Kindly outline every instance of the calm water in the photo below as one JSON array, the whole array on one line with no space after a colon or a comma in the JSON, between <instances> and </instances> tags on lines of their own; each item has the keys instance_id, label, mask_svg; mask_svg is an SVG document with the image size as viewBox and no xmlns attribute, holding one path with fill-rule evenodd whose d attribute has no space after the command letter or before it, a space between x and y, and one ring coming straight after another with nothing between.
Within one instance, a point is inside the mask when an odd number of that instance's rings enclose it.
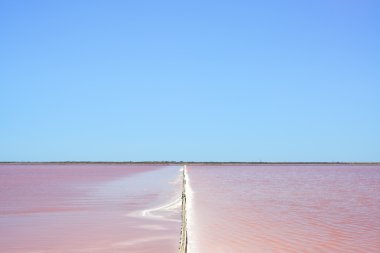
<instances>
[{"instance_id":1,"label":"calm water","mask_svg":"<svg viewBox=\"0 0 380 253\"><path fill-rule=\"evenodd\" d=\"M66 253L89 252L99 253L130 252L140 253L145 252L169 253L178 251L180 228L180 214L181 178L180 167L150 166L137 166L95 164L90 165L0 165L0 252L9 253L40 253L61 252Z\"/></svg>"},{"instance_id":2,"label":"calm water","mask_svg":"<svg viewBox=\"0 0 380 253\"><path fill-rule=\"evenodd\" d=\"M189 220L190 224L189 239L191 243L189 253L229 253L233 252L246 253L288 252L317 253L328 252L351 253L369 252L376 253L380 252L380 166L374 166L191 166L187 166L187 172L192 193L191 198L191 209Z\"/></svg>"},{"instance_id":3,"label":"calm water","mask_svg":"<svg viewBox=\"0 0 380 253\"><path fill-rule=\"evenodd\" d=\"M334 253L361 252L378 253L380 248L380 166L267 166L187 166L186 173L188 180L188 204L189 253L247 253L288 252L317 253L329 252ZM180 229L181 166L140 166L100 164L84 165L66 165L0 165L0 252L11 253L49 253L53 252L72 253L86 252L103 253L127 252L132 253L164 253L178 252Z\"/></svg>"}]
</instances>

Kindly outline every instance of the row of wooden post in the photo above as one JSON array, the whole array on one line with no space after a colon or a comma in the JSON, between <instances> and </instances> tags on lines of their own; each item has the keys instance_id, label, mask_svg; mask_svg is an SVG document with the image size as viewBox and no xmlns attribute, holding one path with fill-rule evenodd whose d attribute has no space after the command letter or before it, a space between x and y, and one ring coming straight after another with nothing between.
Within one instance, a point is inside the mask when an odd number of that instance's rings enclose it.
<instances>
[{"instance_id":1,"label":"row of wooden post","mask_svg":"<svg viewBox=\"0 0 380 253\"><path fill-rule=\"evenodd\" d=\"M182 191L182 223L181 230L180 249L180 253L187 253L187 246L188 240L187 229L186 202L186 178L185 176L186 164L183 169Z\"/></svg>"}]
</instances>

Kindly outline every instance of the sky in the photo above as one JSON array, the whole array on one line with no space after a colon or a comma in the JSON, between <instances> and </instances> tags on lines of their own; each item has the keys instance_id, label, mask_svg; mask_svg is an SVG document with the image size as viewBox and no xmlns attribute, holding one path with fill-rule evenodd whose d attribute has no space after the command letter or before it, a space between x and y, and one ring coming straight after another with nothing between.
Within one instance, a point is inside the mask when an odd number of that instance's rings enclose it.
<instances>
[{"instance_id":1,"label":"sky","mask_svg":"<svg viewBox=\"0 0 380 253\"><path fill-rule=\"evenodd\" d=\"M170 1L25 0L0 0L0 161L239 161L372 162L380 159L380 2L376 0L245 1L241 0L231 1L218 0Z\"/></svg>"}]
</instances>

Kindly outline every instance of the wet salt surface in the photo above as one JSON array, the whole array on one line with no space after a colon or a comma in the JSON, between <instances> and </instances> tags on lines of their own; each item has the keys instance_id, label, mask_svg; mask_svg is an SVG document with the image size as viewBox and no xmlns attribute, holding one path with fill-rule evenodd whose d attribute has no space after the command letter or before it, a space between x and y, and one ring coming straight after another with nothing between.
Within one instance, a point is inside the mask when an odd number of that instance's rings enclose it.
<instances>
[{"instance_id":1,"label":"wet salt surface","mask_svg":"<svg viewBox=\"0 0 380 253\"><path fill-rule=\"evenodd\" d=\"M179 199L181 192L181 179L180 166L156 166L106 165L102 164L80 165L0 165L0 252L18 253L79 252L93 252L97 253L110 252L178 252L178 247L181 221Z\"/></svg>"},{"instance_id":2,"label":"wet salt surface","mask_svg":"<svg viewBox=\"0 0 380 253\"><path fill-rule=\"evenodd\" d=\"M262 253L271 252L301 252L316 253L327 252L353 253L364 252L376 253L380 250L380 166L344 165L319 165L317 166L188 166L187 171L192 191L192 195L189 240L192 244L189 253L258 252Z\"/></svg>"}]
</instances>

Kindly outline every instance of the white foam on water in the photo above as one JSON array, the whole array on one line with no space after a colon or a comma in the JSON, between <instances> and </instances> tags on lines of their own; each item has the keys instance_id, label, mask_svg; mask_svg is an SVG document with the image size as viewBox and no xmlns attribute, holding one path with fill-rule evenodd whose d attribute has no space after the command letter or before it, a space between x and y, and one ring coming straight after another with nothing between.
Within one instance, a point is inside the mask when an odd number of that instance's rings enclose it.
<instances>
[{"instance_id":1,"label":"white foam on water","mask_svg":"<svg viewBox=\"0 0 380 253\"><path fill-rule=\"evenodd\" d=\"M172 201L161 206L156 207L148 209L141 211L141 216L144 217L148 218L166 220L175 221L180 222L177 220L171 219L159 214L160 212L164 211L168 211L168 212L177 210L180 208L181 204L181 199L179 196L178 198Z\"/></svg>"},{"instance_id":2,"label":"white foam on water","mask_svg":"<svg viewBox=\"0 0 380 253\"><path fill-rule=\"evenodd\" d=\"M181 203L182 203L180 194L177 194L176 196L167 202L162 204L162 205L149 208L142 210L131 212L125 216L143 218L157 220L177 222L182 222L179 220L174 218L170 218L170 214L176 213L180 212L181 208ZM167 183L169 184L173 184L174 185L179 184L182 182L181 177L182 173L178 173L178 176L173 180L169 182ZM183 170L178 170L181 171Z\"/></svg>"}]
</instances>

